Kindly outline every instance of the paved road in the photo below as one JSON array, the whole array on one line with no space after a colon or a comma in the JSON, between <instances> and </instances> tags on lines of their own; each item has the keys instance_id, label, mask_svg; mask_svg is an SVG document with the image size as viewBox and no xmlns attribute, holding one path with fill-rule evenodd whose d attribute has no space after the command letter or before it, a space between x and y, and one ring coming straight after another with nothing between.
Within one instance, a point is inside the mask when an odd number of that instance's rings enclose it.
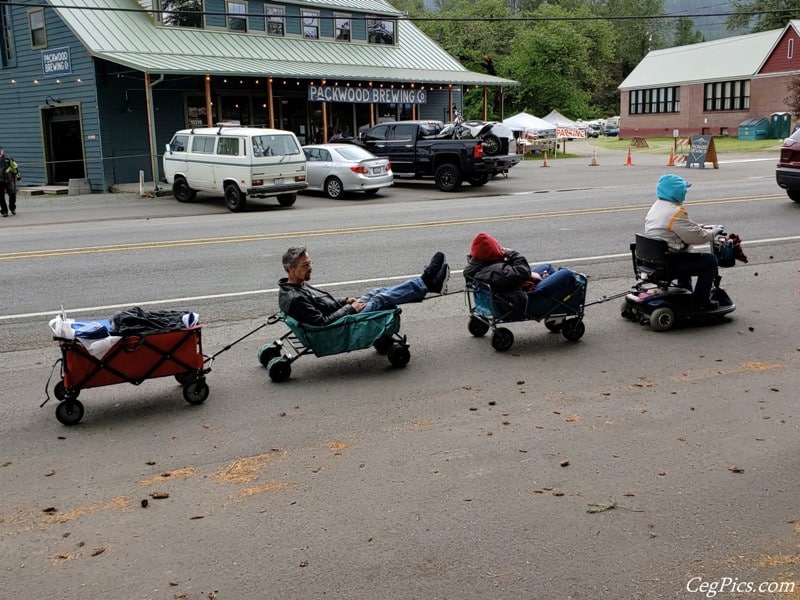
<instances>
[{"instance_id":1,"label":"paved road","mask_svg":"<svg viewBox=\"0 0 800 600\"><path fill-rule=\"evenodd\" d=\"M614 302L587 307L585 338L572 345L534 321L511 326L517 339L510 353L494 353L487 338L470 337L462 295L456 294L406 307L402 326L411 343L412 361L405 370L390 370L384 357L368 352L299 360L287 385L272 384L254 358L259 345L284 333L280 325L269 326L218 357L209 376L211 396L203 406L187 406L174 382L163 379L83 391L86 420L72 429L56 423L52 403L39 410L56 350L46 337L4 353L4 401L0 406L0 558L0 587L14 598L353 598L551 599L700 598L699 585L797 581L797 415L798 345L795 332L800 243L787 239L748 247L752 262L723 273L738 307L730 323L658 334L620 319ZM76 198L72 207L23 211L0 235L7 242L33 214L44 223L88 223L89 232L116 218L138 232L143 209L176 210L164 200L111 199L104 213ZM261 323L234 299L211 301L209 310L224 302L238 307L204 328L205 348L216 350ZM590 273L590 300L625 289L631 282L624 258L607 258L576 265ZM792 230L793 202L775 199L725 204L752 210L755 233L771 218L774 231ZM179 207L199 212L196 221L234 217L210 203ZM20 326L43 328L43 317L0 320L3 338ZM319 275L342 282L349 272L326 274L337 257L319 253ZM513 242L524 240L525 218L502 221ZM554 182L540 189L564 189L557 197L570 210L581 198ZM717 598L787 598L791 594L745 593L742 588ZM448 252L464 242L464 231L441 229ZM695 181L725 186L721 173L693 172ZM418 222L428 205L411 201L409 221ZM617 508L589 514L587 507L614 500ZM409 272L418 252L410 252L396 260ZM570 235L557 226L549 240ZM434 195L436 205L459 201ZM641 166L647 179L660 168Z\"/></svg>"}]
</instances>

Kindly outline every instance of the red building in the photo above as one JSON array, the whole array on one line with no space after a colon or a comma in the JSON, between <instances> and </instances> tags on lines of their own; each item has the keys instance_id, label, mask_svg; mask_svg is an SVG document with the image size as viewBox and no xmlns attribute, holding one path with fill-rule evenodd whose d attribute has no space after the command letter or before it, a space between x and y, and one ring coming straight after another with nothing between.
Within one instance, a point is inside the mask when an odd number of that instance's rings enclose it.
<instances>
[{"instance_id":1,"label":"red building","mask_svg":"<svg viewBox=\"0 0 800 600\"><path fill-rule=\"evenodd\" d=\"M749 119L770 118L772 114L791 112L786 100L791 79L800 74L800 21L790 21L784 29L733 37L650 52L620 85L620 137L672 136L676 130L681 137L694 134L736 135L740 124Z\"/></svg>"}]
</instances>

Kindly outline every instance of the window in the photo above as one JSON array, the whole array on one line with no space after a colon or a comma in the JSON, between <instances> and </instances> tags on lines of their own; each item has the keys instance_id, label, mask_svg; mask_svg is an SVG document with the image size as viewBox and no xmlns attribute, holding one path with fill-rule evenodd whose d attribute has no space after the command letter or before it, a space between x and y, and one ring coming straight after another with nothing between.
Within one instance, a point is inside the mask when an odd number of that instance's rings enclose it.
<instances>
[{"instance_id":1,"label":"window","mask_svg":"<svg viewBox=\"0 0 800 600\"><path fill-rule=\"evenodd\" d=\"M649 89L632 90L629 94L629 114L641 114L674 113L680 112L680 86Z\"/></svg>"},{"instance_id":2,"label":"window","mask_svg":"<svg viewBox=\"0 0 800 600\"><path fill-rule=\"evenodd\" d=\"M319 13L301 10L303 27L303 37L307 39L319 39Z\"/></svg>"},{"instance_id":3,"label":"window","mask_svg":"<svg viewBox=\"0 0 800 600\"><path fill-rule=\"evenodd\" d=\"M227 1L228 23L228 30L234 32L247 32L247 15L246 4L243 2Z\"/></svg>"},{"instance_id":4,"label":"window","mask_svg":"<svg viewBox=\"0 0 800 600\"><path fill-rule=\"evenodd\" d=\"M235 156L239 156L239 138L227 137L220 137L217 148L217 155Z\"/></svg>"},{"instance_id":5,"label":"window","mask_svg":"<svg viewBox=\"0 0 800 600\"><path fill-rule=\"evenodd\" d=\"M389 129L389 125L379 125L370 129L368 133L365 136L365 141L382 141L388 139Z\"/></svg>"},{"instance_id":6,"label":"window","mask_svg":"<svg viewBox=\"0 0 800 600\"><path fill-rule=\"evenodd\" d=\"M2 49L2 66L7 66L14 62L15 57L14 50L13 27L11 11L11 7L3 1L0 11L0 24L3 44Z\"/></svg>"},{"instance_id":7,"label":"window","mask_svg":"<svg viewBox=\"0 0 800 600\"><path fill-rule=\"evenodd\" d=\"M173 139L170 144L170 150L173 152L185 152L187 149L188 139L188 135L176 135Z\"/></svg>"},{"instance_id":8,"label":"window","mask_svg":"<svg viewBox=\"0 0 800 600\"><path fill-rule=\"evenodd\" d=\"M35 9L30 11L28 15L29 19L29 23L31 42L32 47L35 48L46 47L47 44L45 28L44 9Z\"/></svg>"},{"instance_id":9,"label":"window","mask_svg":"<svg viewBox=\"0 0 800 600\"><path fill-rule=\"evenodd\" d=\"M385 44L394 45L394 40L395 22L390 19L374 17L367 18L367 34L369 43L378 44Z\"/></svg>"},{"instance_id":10,"label":"window","mask_svg":"<svg viewBox=\"0 0 800 600\"><path fill-rule=\"evenodd\" d=\"M394 134L393 139L397 141L404 141L413 140L415 135L417 131L417 126L408 124L402 124L396 126L394 130Z\"/></svg>"},{"instance_id":11,"label":"window","mask_svg":"<svg viewBox=\"0 0 800 600\"><path fill-rule=\"evenodd\" d=\"M793 39L789 39L787 45L787 58L792 60L793 56L793 51L794 41Z\"/></svg>"},{"instance_id":12,"label":"window","mask_svg":"<svg viewBox=\"0 0 800 600\"><path fill-rule=\"evenodd\" d=\"M709 83L705 84L704 99L704 111L730 111L749 110L750 104L750 80L738 80L732 81Z\"/></svg>"},{"instance_id":13,"label":"window","mask_svg":"<svg viewBox=\"0 0 800 600\"><path fill-rule=\"evenodd\" d=\"M161 12L160 16L161 24L165 26L178 27L203 28L203 0L161 0Z\"/></svg>"},{"instance_id":14,"label":"window","mask_svg":"<svg viewBox=\"0 0 800 600\"><path fill-rule=\"evenodd\" d=\"M254 155L273 156L298 155L302 153L293 136L289 135L263 135L259 136L254 136L252 141L254 150Z\"/></svg>"},{"instance_id":15,"label":"window","mask_svg":"<svg viewBox=\"0 0 800 600\"><path fill-rule=\"evenodd\" d=\"M351 39L351 20L349 17L339 16L335 16L334 21L334 35L336 41L344 41L349 42Z\"/></svg>"},{"instance_id":16,"label":"window","mask_svg":"<svg viewBox=\"0 0 800 600\"><path fill-rule=\"evenodd\" d=\"M268 35L279 36L284 36L285 32L285 19L283 7L275 6L266 6L266 32Z\"/></svg>"},{"instance_id":17,"label":"window","mask_svg":"<svg viewBox=\"0 0 800 600\"><path fill-rule=\"evenodd\" d=\"M212 154L214 151L215 136L196 136L192 142L192 152L201 153L205 153Z\"/></svg>"}]
</instances>

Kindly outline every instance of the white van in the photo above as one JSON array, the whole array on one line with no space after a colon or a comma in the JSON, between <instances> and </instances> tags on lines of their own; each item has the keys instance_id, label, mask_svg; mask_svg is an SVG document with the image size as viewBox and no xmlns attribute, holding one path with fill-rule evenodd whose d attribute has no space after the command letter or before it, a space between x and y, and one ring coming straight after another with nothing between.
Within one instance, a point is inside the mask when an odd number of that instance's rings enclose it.
<instances>
[{"instance_id":1,"label":"white van","mask_svg":"<svg viewBox=\"0 0 800 600\"><path fill-rule=\"evenodd\" d=\"M171 183L175 197L180 202L191 202L199 191L224 196L227 207L233 212L242 211L248 197L263 198L275 196L282 207L295 204L297 190L306 189L306 159L298 140L292 132L280 130L234 126L222 124L215 127L184 129L175 133L163 156L163 167L167 182Z\"/></svg>"}]
</instances>

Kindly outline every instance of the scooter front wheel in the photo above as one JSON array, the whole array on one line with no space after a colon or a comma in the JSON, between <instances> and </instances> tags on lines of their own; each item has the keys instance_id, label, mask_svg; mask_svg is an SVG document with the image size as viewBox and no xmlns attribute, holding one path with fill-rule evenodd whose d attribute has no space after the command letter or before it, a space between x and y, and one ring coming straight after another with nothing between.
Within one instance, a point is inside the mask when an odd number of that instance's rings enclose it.
<instances>
[{"instance_id":1,"label":"scooter front wheel","mask_svg":"<svg viewBox=\"0 0 800 600\"><path fill-rule=\"evenodd\" d=\"M651 329L655 331L666 331L672 328L675 323L675 315L673 309L666 307L660 307L653 311L650 316L650 321Z\"/></svg>"}]
</instances>

